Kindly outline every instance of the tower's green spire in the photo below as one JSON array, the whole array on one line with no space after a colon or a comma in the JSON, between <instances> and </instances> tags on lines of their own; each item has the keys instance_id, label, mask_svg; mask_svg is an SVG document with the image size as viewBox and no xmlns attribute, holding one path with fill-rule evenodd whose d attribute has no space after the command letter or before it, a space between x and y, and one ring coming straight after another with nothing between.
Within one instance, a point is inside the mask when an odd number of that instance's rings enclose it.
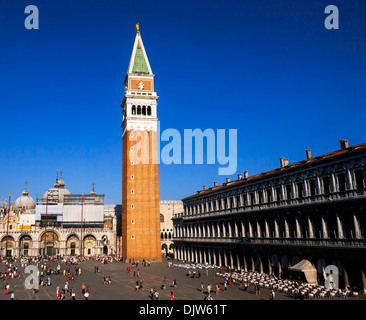
<instances>
[{"instance_id":1,"label":"tower's green spire","mask_svg":"<svg viewBox=\"0 0 366 320\"><path fill-rule=\"evenodd\" d=\"M134 61L132 72L135 73L149 73L148 67L144 56L143 51L141 46L140 41L138 41Z\"/></svg>"}]
</instances>

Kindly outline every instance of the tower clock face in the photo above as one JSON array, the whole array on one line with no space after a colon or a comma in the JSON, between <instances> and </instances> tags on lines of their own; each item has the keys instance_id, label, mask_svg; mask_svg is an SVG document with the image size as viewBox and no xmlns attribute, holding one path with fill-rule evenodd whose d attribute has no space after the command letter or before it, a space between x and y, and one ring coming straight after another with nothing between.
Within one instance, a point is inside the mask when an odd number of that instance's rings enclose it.
<instances>
[{"instance_id":1,"label":"tower clock face","mask_svg":"<svg viewBox=\"0 0 366 320\"><path fill-rule=\"evenodd\" d=\"M141 80L139 84L138 83L138 88L139 90L143 90L144 88L144 84Z\"/></svg>"}]
</instances>

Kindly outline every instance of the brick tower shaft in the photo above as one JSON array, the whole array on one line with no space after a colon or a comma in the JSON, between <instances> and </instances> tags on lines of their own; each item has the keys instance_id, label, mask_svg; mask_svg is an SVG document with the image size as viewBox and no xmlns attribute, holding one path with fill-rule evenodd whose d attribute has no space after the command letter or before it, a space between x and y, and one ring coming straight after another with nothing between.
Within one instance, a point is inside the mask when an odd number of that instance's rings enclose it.
<instances>
[{"instance_id":1,"label":"brick tower shaft","mask_svg":"<svg viewBox=\"0 0 366 320\"><path fill-rule=\"evenodd\" d=\"M123 117L122 128L123 132L122 179L122 257L129 259L140 259L161 260L160 239L160 209L157 147L157 101L158 97L154 91L154 75L151 70L138 27L137 32L128 71L124 81L125 95L121 105Z\"/></svg>"}]
</instances>

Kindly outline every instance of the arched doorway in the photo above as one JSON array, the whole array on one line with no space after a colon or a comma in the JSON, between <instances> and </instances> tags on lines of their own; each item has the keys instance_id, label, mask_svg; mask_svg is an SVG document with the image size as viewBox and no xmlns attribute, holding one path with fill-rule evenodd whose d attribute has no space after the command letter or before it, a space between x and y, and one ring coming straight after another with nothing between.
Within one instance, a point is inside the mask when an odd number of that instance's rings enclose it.
<instances>
[{"instance_id":1,"label":"arched doorway","mask_svg":"<svg viewBox=\"0 0 366 320\"><path fill-rule=\"evenodd\" d=\"M95 250L94 252L96 245L96 239L95 237L91 235L87 235L84 239L84 245L85 249L84 250L83 255L88 256L96 255L95 254Z\"/></svg>"},{"instance_id":2,"label":"arched doorway","mask_svg":"<svg viewBox=\"0 0 366 320\"><path fill-rule=\"evenodd\" d=\"M1 244L1 248L2 248L1 252L3 256L11 256L14 254L15 242L13 237L11 236L6 237L6 236L2 238Z\"/></svg>"},{"instance_id":3,"label":"arched doorway","mask_svg":"<svg viewBox=\"0 0 366 320\"><path fill-rule=\"evenodd\" d=\"M59 242L59 238L57 234L53 231L47 231L47 234L43 233L41 240L40 254L51 256L58 254Z\"/></svg>"},{"instance_id":4,"label":"arched doorway","mask_svg":"<svg viewBox=\"0 0 366 320\"><path fill-rule=\"evenodd\" d=\"M67 242L66 244L67 250L66 254L69 255L73 256L79 253L79 250L76 248L80 248L80 244L79 239L76 235L71 235L67 238Z\"/></svg>"},{"instance_id":5,"label":"arched doorway","mask_svg":"<svg viewBox=\"0 0 366 320\"><path fill-rule=\"evenodd\" d=\"M101 243L103 247L103 253L104 255L108 255L108 250L109 252L108 247L109 243L108 238L106 235L103 235L101 239Z\"/></svg>"},{"instance_id":6,"label":"arched doorway","mask_svg":"<svg viewBox=\"0 0 366 320\"><path fill-rule=\"evenodd\" d=\"M30 251L30 249L32 246L32 238L28 235L23 235L19 240L20 257L21 256L27 256L32 255Z\"/></svg>"}]
</instances>

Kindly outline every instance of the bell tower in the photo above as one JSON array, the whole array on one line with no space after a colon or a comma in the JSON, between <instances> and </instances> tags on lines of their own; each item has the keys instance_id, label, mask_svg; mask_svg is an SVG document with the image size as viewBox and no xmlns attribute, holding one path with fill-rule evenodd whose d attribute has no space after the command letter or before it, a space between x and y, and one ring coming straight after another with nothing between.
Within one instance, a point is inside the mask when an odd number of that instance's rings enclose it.
<instances>
[{"instance_id":1,"label":"bell tower","mask_svg":"<svg viewBox=\"0 0 366 320\"><path fill-rule=\"evenodd\" d=\"M121 106L123 117L122 129L123 133L122 179L122 257L129 259L161 260L160 239L160 211L157 145L157 101L158 97L154 89L154 78L142 40L138 23L136 29L136 35L128 70L124 81L125 93Z\"/></svg>"}]
</instances>

